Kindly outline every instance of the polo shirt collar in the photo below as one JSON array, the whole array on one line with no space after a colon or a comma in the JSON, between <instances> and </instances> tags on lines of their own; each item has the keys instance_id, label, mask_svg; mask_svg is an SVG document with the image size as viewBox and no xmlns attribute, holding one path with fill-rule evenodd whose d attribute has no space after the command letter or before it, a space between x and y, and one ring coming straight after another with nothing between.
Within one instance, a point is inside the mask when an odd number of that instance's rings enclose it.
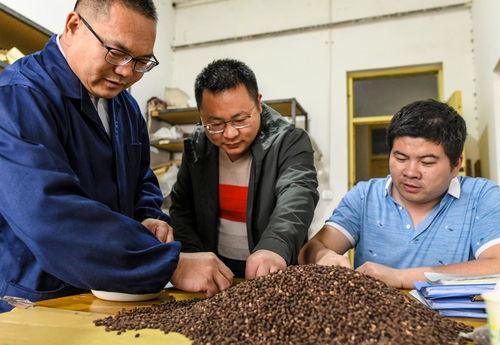
<instances>
[{"instance_id":1,"label":"polo shirt collar","mask_svg":"<svg viewBox=\"0 0 500 345\"><path fill-rule=\"evenodd\" d=\"M457 177L456 177L451 180L450 185L448 189L448 194L458 199L460 197L461 191L461 186L459 181Z\"/></svg>"},{"instance_id":2,"label":"polo shirt collar","mask_svg":"<svg viewBox=\"0 0 500 345\"><path fill-rule=\"evenodd\" d=\"M447 193L454 197L458 199L460 197L461 191L461 186L457 176L450 181L450 184ZM391 195L392 177L389 175L387 178L385 186L384 192L384 196Z\"/></svg>"}]
</instances>

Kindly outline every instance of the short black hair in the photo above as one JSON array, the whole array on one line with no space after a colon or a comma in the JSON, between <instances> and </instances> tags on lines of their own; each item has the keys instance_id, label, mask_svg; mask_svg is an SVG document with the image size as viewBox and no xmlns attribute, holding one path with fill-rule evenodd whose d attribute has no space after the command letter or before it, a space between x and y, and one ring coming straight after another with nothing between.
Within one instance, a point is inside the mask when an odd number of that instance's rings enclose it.
<instances>
[{"instance_id":1,"label":"short black hair","mask_svg":"<svg viewBox=\"0 0 500 345\"><path fill-rule=\"evenodd\" d=\"M196 78L195 85L195 96L198 109L200 109L202 102L202 95L204 90L208 90L212 93L216 93L237 87L239 84L243 84L246 88L250 97L255 100L257 100L259 92L255 74L245 63L234 59L220 59L212 62L201 71Z\"/></svg>"},{"instance_id":2,"label":"short black hair","mask_svg":"<svg viewBox=\"0 0 500 345\"><path fill-rule=\"evenodd\" d=\"M139 13L145 17L154 21L157 22L158 18L156 8L154 4L153 0L77 0L74 7L74 12L83 7L88 9L96 14L108 11L109 7L113 4L120 4Z\"/></svg>"},{"instance_id":3,"label":"short black hair","mask_svg":"<svg viewBox=\"0 0 500 345\"><path fill-rule=\"evenodd\" d=\"M452 167L456 165L463 151L465 141L467 133L465 121L457 112L454 108L446 104L430 99L431 100L417 101L407 105L400 109L393 117L387 130L387 140L389 151L392 151L393 143L396 138L406 136L426 139L434 143L442 145L445 153L448 157Z\"/></svg>"}]
</instances>

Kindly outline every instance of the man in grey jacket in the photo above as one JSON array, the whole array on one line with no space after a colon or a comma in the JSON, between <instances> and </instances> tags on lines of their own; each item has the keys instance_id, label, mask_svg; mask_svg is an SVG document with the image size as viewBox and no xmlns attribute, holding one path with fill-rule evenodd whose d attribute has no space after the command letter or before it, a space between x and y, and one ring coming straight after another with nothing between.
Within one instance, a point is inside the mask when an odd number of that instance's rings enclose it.
<instances>
[{"instance_id":1,"label":"man in grey jacket","mask_svg":"<svg viewBox=\"0 0 500 345\"><path fill-rule=\"evenodd\" d=\"M201 120L185 143L182 162L177 181L172 190L172 206L170 210L176 240L182 242L182 252L197 252L208 251L216 253L237 277L252 278L269 274L297 262L298 253L305 240L318 198L316 172L313 163L313 151L307 133L291 124L278 113L262 103L254 73L242 62L230 59L213 61L197 77L195 84L195 94Z\"/></svg>"}]
</instances>

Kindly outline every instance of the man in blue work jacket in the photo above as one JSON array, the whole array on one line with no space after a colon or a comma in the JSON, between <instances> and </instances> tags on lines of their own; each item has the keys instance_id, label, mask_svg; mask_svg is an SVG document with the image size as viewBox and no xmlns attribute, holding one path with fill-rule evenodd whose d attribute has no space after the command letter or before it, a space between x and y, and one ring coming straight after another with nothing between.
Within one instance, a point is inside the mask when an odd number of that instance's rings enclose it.
<instances>
[{"instance_id":1,"label":"man in blue work jacket","mask_svg":"<svg viewBox=\"0 0 500 345\"><path fill-rule=\"evenodd\" d=\"M53 36L42 51L21 59L0 74L0 296L19 296L35 301L78 293L90 289L136 293L146 293L161 290L169 280L178 288L190 291L203 291L209 296L231 285L232 274L212 253L180 254L180 244L173 241L173 230L167 223L169 218L160 209L162 198L157 181L149 167L149 143L147 129L136 102L126 90L159 63L153 55L157 16L153 1L123 0L79 0L67 18L63 34ZM3 302L0 311L10 310L10 306Z\"/></svg>"}]
</instances>

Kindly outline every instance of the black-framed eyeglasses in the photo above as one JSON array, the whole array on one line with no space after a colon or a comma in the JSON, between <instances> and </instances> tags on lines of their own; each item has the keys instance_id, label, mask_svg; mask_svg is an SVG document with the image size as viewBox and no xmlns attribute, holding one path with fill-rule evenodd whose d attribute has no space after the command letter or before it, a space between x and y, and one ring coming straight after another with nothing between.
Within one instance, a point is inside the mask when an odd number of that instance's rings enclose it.
<instances>
[{"instance_id":1,"label":"black-framed eyeglasses","mask_svg":"<svg viewBox=\"0 0 500 345\"><path fill-rule=\"evenodd\" d=\"M227 124L230 123L233 128L237 129L248 128L251 124L251 120L252 114L256 106L255 104L254 106L249 114L245 113L241 113L237 114L227 121L216 121L202 126L207 129L210 134L216 134L224 132Z\"/></svg>"},{"instance_id":2,"label":"black-framed eyeglasses","mask_svg":"<svg viewBox=\"0 0 500 345\"><path fill-rule=\"evenodd\" d=\"M148 72L160 63L158 61L154 55L150 59L144 58L135 58L129 54L117 48L110 47L103 42L103 41L92 28L88 22L79 14L78 14L80 18L89 31L93 34L96 38L107 51L105 58L106 62L113 65L119 66L123 66L133 61L133 69L137 72L143 73Z\"/></svg>"}]
</instances>

